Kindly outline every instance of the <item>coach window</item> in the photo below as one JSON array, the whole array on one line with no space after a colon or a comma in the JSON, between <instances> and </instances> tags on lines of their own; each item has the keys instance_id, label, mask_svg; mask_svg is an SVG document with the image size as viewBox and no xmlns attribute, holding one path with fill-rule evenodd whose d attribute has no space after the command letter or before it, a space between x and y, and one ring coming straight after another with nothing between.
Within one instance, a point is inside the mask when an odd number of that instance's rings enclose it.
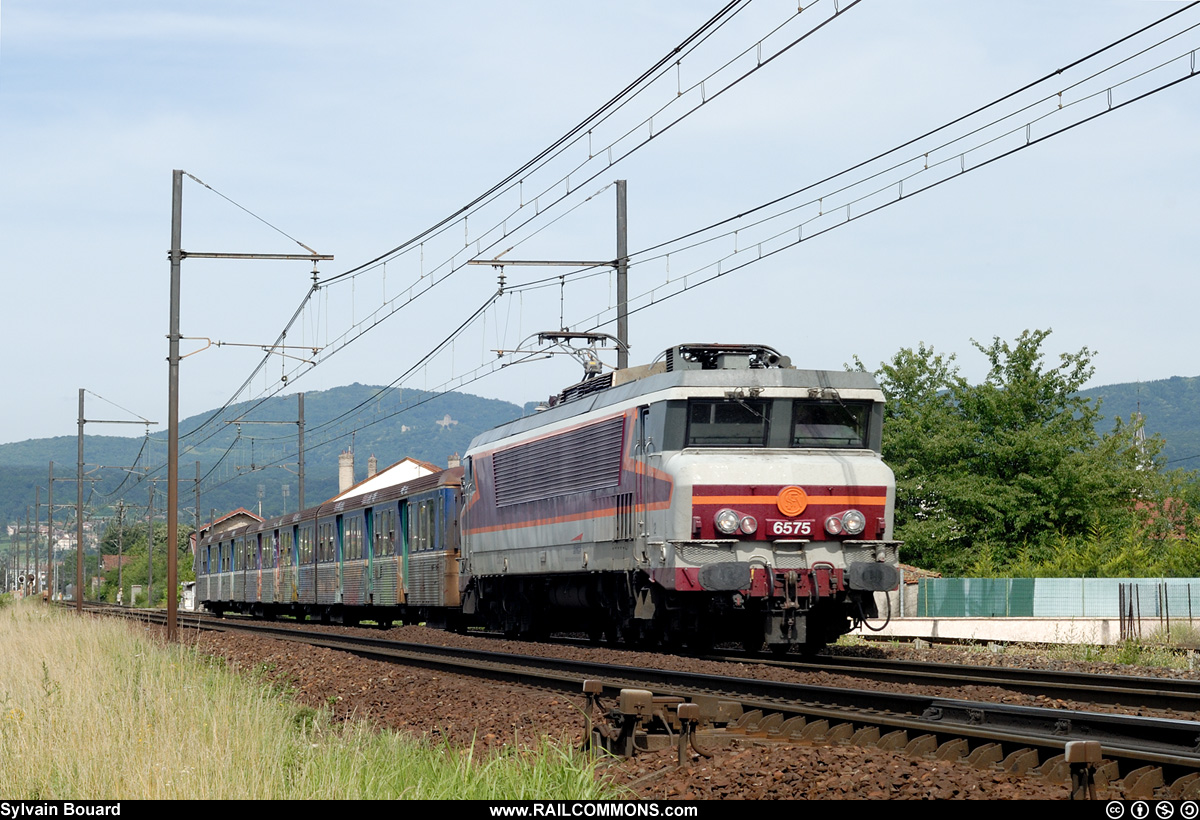
<instances>
[{"instance_id":1,"label":"coach window","mask_svg":"<svg viewBox=\"0 0 1200 820\"><path fill-rule=\"evenodd\" d=\"M432 501L426 500L418 503L416 513L411 523L412 539L412 547L414 551L423 551L432 548L433 540L433 520L435 512L435 506Z\"/></svg>"},{"instance_id":2,"label":"coach window","mask_svg":"<svg viewBox=\"0 0 1200 820\"><path fill-rule=\"evenodd\" d=\"M388 511L383 510L375 511L375 517L373 535L374 540L373 547L373 554L377 557L381 557L389 555L389 546L387 538L387 521Z\"/></svg>"},{"instance_id":3,"label":"coach window","mask_svg":"<svg viewBox=\"0 0 1200 820\"><path fill-rule=\"evenodd\" d=\"M424 549L433 549L435 545L436 535L437 505L435 501L431 500L425 503L425 521L423 526L425 537Z\"/></svg>"}]
</instances>

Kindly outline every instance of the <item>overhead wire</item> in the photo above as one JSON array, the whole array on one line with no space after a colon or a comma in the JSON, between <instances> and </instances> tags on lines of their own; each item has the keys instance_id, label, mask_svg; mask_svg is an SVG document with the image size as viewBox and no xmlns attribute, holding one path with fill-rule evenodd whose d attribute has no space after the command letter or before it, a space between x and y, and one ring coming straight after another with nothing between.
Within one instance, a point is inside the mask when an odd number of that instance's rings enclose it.
<instances>
[{"instance_id":1,"label":"overhead wire","mask_svg":"<svg viewBox=\"0 0 1200 820\"><path fill-rule=\"evenodd\" d=\"M959 173L937 180L923 187L851 216L848 211L844 219L806 236L797 235L797 239L763 253L760 248L757 256L733 267L722 269L720 260L684 275L682 279L685 283L688 277L705 269L717 265L717 272L707 278L692 284L685 284L674 292L655 299L653 293L657 288L642 293L634 299L649 296L651 300L640 306L627 308L627 316L689 291L809 240L828 232L939 186L946 182L990 165L996 161L1004 158L1137 102L1195 77L1196 73L1190 73L1094 114L968 167L962 167ZM600 322L603 314L596 314L570 326L597 320L588 330L595 330L613 323L615 318ZM770 238L788 235L797 230L794 226ZM1182 57L1176 57L1161 65L1168 65ZM847 205L839 205L836 211L842 210ZM890 184L882 190L891 188Z\"/></svg>"},{"instance_id":2,"label":"overhead wire","mask_svg":"<svg viewBox=\"0 0 1200 820\"><path fill-rule=\"evenodd\" d=\"M1096 57L1169 20L1198 4L1194 1L1186 7L1175 11L1076 60L990 102L871 157L802 187L730 216L631 253L629 257L631 266L662 258L663 254L647 257L651 253L671 246L673 254L730 236L736 231L730 231L690 245L676 247L678 243L740 220L857 171L957 125ZM1057 92L1029 103L1016 111L981 125L947 142L896 162L891 166L824 194L822 200L911 163L924 154L931 154L957 141L980 132L1017 114L1053 99L1063 92ZM1069 90L1198 27L1199 22L1063 88ZM761 221L740 227L739 231L778 218L778 213ZM512 283L508 289L518 292L531 283ZM568 278L588 273L588 268L565 274ZM792 210L815 204L818 200L810 200L795 206ZM969 153L981 146L975 146L960 153ZM551 281L547 278L532 283ZM1180 55L1167 62L1180 59Z\"/></svg>"},{"instance_id":3,"label":"overhead wire","mask_svg":"<svg viewBox=\"0 0 1200 820\"><path fill-rule=\"evenodd\" d=\"M326 281L332 282L372 266L413 246L447 225L455 223L464 214L469 215L476 206L488 202L496 193L511 189L512 183L549 157L556 155L557 150L585 131L587 125L596 121L610 111L617 110L625 104L626 98L638 94L635 90L648 84L648 80L673 59L680 59L680 52L705 41L748 5L751 0L731 0L669 52L658 60L615 95L545 148L449 216L445 217L388 251Z\"/></svg>"},{"instance_id":4,"label":"overhead wire","mask_svg":"<svg viewBox=\"0 0 1200 820\"><path fill-rule=\"evenodd\" d=\"M688 46L693 48L703 42L716 30L722 26L746 5L742 2L732 2L652 67L596 112L516 171L462 208L455 214L445 219L401 245L369 262L325 280L320 287L324 287L394 256L404 250L412 250L420 240L427 238L447 225L456 223L460 216L469 216L474 206L490 201L502 190L512 190L513 180L521 182L521 174L549 156L553 155L554 150L565 145L570 147L572 134L578 136L585 133L582 128L599 117L606 117L608 109L618 109L625 104L622 100L625 95L631 93L635 96L650 85L638 88L657 71L670 66L672 59L680 60L679 52L692 53ZM745 79L834 19L839 17L863 0L853 0L844 6L835 5L833 15L793 41L737 78L724 88L719 90L701 104L706 104ZM393 310L386 315L372 322L355 335L350 336L352 328L333 340L340 343L345 339L341 346L331 350L326 346L321 359L317 364L322 363L343 347L353 342L397 312ZM450 275L462 269L463 263L453 267L452 256L451 261L445 261L435 267L430 274L429 283L421 294L441 283ZM582 184L586 184L635 151L650 140L649 139L631 149L581 183L577 183L575 191ZM686 118L686 114L649 137L652 139L659 136ZM269 353L256 367L247 382L252 381L265 365L270 355ZM288 376L290 382L312 369L301 371L298 365ZM451 270L440 278L436 278L436 273L448 264L452 265ZM275 389L266 391L268 396L276 395L284 388L277 385ZM795 19L802 10L809 10L818 3L813 3L794 14L789 19ZM543 209L521 226L546 213ZM295 317L285 328L281 336L285 336L295 319ZM553 207L564 199L568 194L551 203L548 207ZM226 406L232 403L241 392L235 394L226 402ZM416 283L406 289L410 294ZM371 316L376 316L381 309L377 309ZM702 107L697 105L689 114ZM410 299L405 305L410 304L415 299ZM740 54L748 53L748 48ZM494 247L494 241L488 248Z\"/></svg>"},{"instance_id":5,"label":"overhead wire","mask_svg":"<svg viewBox=\"0 0 1200 820\"><path fill-rule=\"evenodd\" d=\"M926 165L917 172L899 179L899 189L895 201L906 198L923 189L903 191L903 183L920 173L941 164L945 164L960 158L998 140L1027 128L1032 124L1048 117L1106 93L1111 96L1112 90L1119 88L1173 63L1184 59L1194 53L1194 49L1171 58L1110 86L1066 104L1061 104L1054 110L990 139L966 149L955 149L947 159L936 162L931 166L928 162L928 156L954 143L1013 117L1022 112L1061 96L1061 92L1049 95L1025 106L1016 111L980 126L947 142L897 162L891 166L855 181L847 183L832 191L788 209L765 217L756 222L741 225L738 220L759 212L773 205L779 204L794 196L814 189L827 182L836 180L877 160L884 158L916 143L923 139L937 134L963 121L968 117L982 112L1004 100L1010 99L1016 94L1029 89L1047 80L1060 75L1066 68L1057 70L1034 82L1021 87L1018 91L1011 92L986 105L976 109L968 115L956 118L943 125L929 131L921 136L907 141L887 151L878 154L870 160L856 164L840 172L833 174L818 182L807 185L802 188L741 212L733 216L724 218L702 228L693 230L666 241L660 242L630 255L630 269L657 259L668 258L673 254L723 239L727 239L731 236L736 238L739 233L805 207L816 205L839 193L844 192L887 173L911 164L922 157L926 157ZM1118 61L1064 88L1064 90L1077 88L1080 84L1096 78L1135 57L1144 55L1153 49L1162 46L1179 36L1200 26L1196 24L1169 35L1151 46L1142 49L1135 54ZM816 216L823 217L861 202L897 186L897 181L893 180L880 188L868 192L849 202L843 202L831 207L827 210L822 209ZM734 256L758 244L761 255L761 245L768 241L790 234L806 223L801 223L800 227L794 224L774 235L765 238L757 242L750 242L742 249L735 248L735 252L724 257ZM1109 50L1117 45L1128 41L1132 35L1127 35L1104 47L1093 52L1087 57L1073 62L1067 67L1075 67L1090 59ZM519 292L528 286L532 289L542 285L547 285L559 279L557 275L552 281L549 277L529 283L516 283L509 286L510 291ZM696 237L720 227L738 225L736 229L731 228L722 233L702 239L685 246L678 246L679 242ZM597 274L586 268L564 274L567 279L576 278L588 278ZM1141 28L1135 34L1143 33L1154 26L1174 17L1185 9L1169 14L1155 23ZM826 231L806 235L797 233L797 240L784 246L789 247ZM675 275L676 282L687 279L699 270L693 270L681 276ZM673 284L668 277L668 282L640 295L633 299L645 297L666 284ZM724 275L745 265L740 265L733 269L719 269L718 276ZM699 271L719 263L723 260L719 259L716 263L710 263L701 267ZM1028 141L1024 147L1037 142L1041 142L1044 137L1036 140ZM604 315L603 312L583 321L590 321ZM1123 107L1124 103L1100 113L1106 113L1118 107ZM663 299L652 299L652 303L657 303ZM654 251L659 253L655 256L647 256ZM847 210L847 222L851 218ZM987 163L982 163L972 168L979 167ZM667 248L671 248L669 252L662 252ZM1188 8L1198 4L1192 3ZM765 255L773 255L774 251ZM830 228L839 226L842 222ZM859 214L856 218L866 214ZM611 320L604 324L610 324Z\"/></svg>"},{"instance_id":6,"label":"overhead wire","mask_svg":"<svg viewBox=\"0 0 1200 820\"><path fill-rule=\"evenodd\" d=\"M1175 11L1158 21L1142 28L1132 34L1128 35L1101 49L1095 51L1087 57L1081 58L1066 66L1040 79L1004 96L993 102L981 107L970 113L961 117L957 118L946 125L928 132L924 135L910 140L898 147L882 153L851 168L827 178L825 181L830 181L852 170L866 166L870 163L915 143L924 138L930 136L947 127L958 123L998 103L1008 99L1021 92L1033 87L1042 82L1050 78L1058 75L1067 69L1076 66L1089 59L1110 49L1134 36L1151 28L1174 16L1183 12L1195 5L1195 2L1182 9ZM976 170L990 164L996 160L1012 154L1024 148L1043 141L1073 128L1077 125L1082 124L1117 109L1122 108L1132 102L1142 99L1174 85L1183 80L1190 78L1190 74L1189 77L1185 77L1141 95L1130 100L1120 103L1113 107L1075 123L1069 125L1050 134L1045 135L1016 148L991 158L968 169L964 168L963 173L967 170ZM645 254L658 249L668 246L674 242L678 242L683 239L698 235L711 230L716 227L733 222L738 219L783 201L804 191L812 188L814 186L806 186L805 188L763 204L736 216L727 218L717 223L688 233L638 252L638 254ZM856 215L851 219L848 213L846 222L840 222L815 234L806 238L811 238L841 225L857 219L868 214L894 203L900 199L886 203L877 207ZM667 299L676 294L672 294L665 297L654 300L642 306L631 309L631 312L637 312ZM935 182L912 193L916 193L931 189L952 178L956 178L962 174L958 174ZM759 259L755 259L727 270L718 273L717 276L721 276L739 269L760 259L765 257L760 256ZM510 288L511 291L517 291L526 285L518 285ZM420 361L407 372L412 372L421 365ZM784 248L780 248L770 252L767 256L773 255ZM684 290L689 290L700 285L686 286ZM706 283L718 277L714 276L699 284ZM599 275L600 272L592 271L589 275ZM909 193L900 198L907 198L913 194ZM344 413L339 419L345 417L349 413ZM581 275L586 272L581 271L576 275ZM353 409L358 409L363 405L361 404ZM560 280L557 276L553 280ZM814 185L818 185L822 183L814 183ZM777 218L778 215L769 218ZM527 283L531 287L533 283ZM338 276L345 276L349 273ZM297 313L302 309L298 308ZM332 424L333 420L327 423Z\"/></svg>"}]
</instances>

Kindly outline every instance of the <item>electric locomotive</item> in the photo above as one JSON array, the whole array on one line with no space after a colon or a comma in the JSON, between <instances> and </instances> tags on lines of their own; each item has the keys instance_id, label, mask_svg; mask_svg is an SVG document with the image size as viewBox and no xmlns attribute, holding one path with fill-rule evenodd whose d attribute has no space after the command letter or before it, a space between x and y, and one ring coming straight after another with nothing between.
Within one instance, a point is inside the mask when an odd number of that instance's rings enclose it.
<instances>
[{"instance_id":1,"label":"electric locomotive","mask_svg":"<svg viewBox=\"0 0 1200 820\"><path fill-rule=\"evenodd\" d=\"M759 345L685 344L669 349L652 365L595 376L562 391L549 408L476 437L463 461L461 596L464 616L515 635L536 636L569 629L634 643L704 648L718 641L740 641L749 649L798 647L811 653L877 612L874 594L898 587L898 544L892 538L895 478L880 456L884 393L869 373L801 370L772 348Z\"/></svg>"}]
</instances>

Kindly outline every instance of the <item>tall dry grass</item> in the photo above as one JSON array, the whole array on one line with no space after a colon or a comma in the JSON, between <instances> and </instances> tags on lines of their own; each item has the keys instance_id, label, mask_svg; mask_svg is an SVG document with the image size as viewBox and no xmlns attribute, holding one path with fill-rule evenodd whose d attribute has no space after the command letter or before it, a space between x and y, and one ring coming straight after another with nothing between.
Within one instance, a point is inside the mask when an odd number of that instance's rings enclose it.
<instances>
[{"instance_id":1,"label":"tall dry grass","mask_svg":"<svg viewBox=\"0 0 1200 820\"><path fill-rule=\"evenodd\" d=\"M595 799L619 796L594 773L594 765L561 745L544 740L478 761L470 748L433 747L392 733L377 733L360 724L333 726L324 714L291 702L284 693L232 673L219 662L180 646L164 647L137 628L121 622L78 617L31 601L0 608L0 795L16 799L374 799L403 797L425 799Z\"/></svg>"}]
</instances>

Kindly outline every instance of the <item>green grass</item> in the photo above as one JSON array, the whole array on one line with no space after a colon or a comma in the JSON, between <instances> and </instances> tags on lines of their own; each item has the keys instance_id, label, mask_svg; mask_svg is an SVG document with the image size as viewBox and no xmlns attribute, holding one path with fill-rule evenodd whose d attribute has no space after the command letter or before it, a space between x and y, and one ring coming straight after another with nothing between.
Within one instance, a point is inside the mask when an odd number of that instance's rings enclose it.
<instances>
[{"instance_id":1,"label":"green grass","mask_svg":"<svg viewBox=\"0 0 1200 820\"><path fill-rule=\"evenodd\" d=\"M295 704L284 691L236 675L211 658L179 646L163 647L137 628L116 621L85 619L31 601L0 608L0 787L0 794L13 799L531 799L601 799L625 796L595 774L595 762L579 755L565 743L542 739L480 757L475 749L434 745L390 732L377 732L362 723L332 723L327 712Z\"/></svg>"}]
</instances>

